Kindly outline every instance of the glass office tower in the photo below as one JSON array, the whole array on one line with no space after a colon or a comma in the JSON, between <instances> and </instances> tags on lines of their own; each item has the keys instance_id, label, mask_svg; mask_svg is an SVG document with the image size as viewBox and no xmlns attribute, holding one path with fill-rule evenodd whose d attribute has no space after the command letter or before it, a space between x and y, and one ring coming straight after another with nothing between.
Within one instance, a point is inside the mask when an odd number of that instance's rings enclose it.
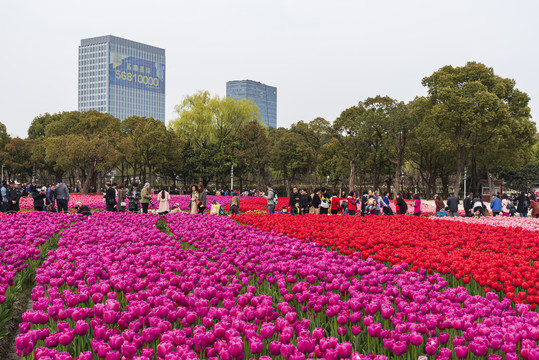
<instances>
[{"instance_id":1,"label":"glass office tower","mask_svg":"<svg viewBox=\"0 0 539 360\"><path fill-rule=\"evenodd\" d=\"M111 114L122 120L132 115L143 116L165 121L165 69L166 57L163 49L109 35L81 40L79 51L78 108L81 112L93 109Z\"/></svg>"},{"instance_id":2,"label":"glass office tower","mask_svg":"<svg viewBox=\"0 0 539 360\"><path fill-rule=\"evenodd\" d=\"M269 127L276 128L277 126L277 88L250 80L242 80L238 81L229 81L226 85L226 96L237 100L244 99L249 99L256 103L262 116L262 120L263 124Z\"/></svg>"}]
</instances>

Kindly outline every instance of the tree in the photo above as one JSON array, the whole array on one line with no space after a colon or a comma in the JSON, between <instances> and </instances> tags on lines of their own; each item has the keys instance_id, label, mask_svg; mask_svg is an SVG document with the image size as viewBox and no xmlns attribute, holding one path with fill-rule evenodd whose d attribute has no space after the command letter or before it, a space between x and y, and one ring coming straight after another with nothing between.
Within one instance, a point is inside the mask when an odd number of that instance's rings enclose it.
<instances>
[{"instance_id":1,"label":"tree","mask_svg":"<svg viewBox=\"0 0 539 360\"><path fill-rule=\"evenodd\" d=\"M250 100L236 100L229 98L212 97L208 91L201 91L193 95L186 96L180 105L175 106L178 118L172 121L169 126L191 151L184 152L190 154L185 164L194 171L206 186L212 177L218 180L231 167L234 150L237 146L236 140L248 123L253 120L260 122L260 114L256 105Z\"/></svg>"},{"instance_id":2,"label":"tree","mask_svg":"<svg viewBox=\"0 0 539 360\"><path fill-rule=\"evenodd\" d=\"M170 144L169 143L170 136L167 133L167 129L162 121L144 117L136 116L130 116L122 121L121 125L122 133L126 134L131 140L134 150L134 156L141 161L148 171L150 184L152 181L152 169L155 168ZM146 171L142 176L142 181L146 182Z\"/></svg>"},{"instance_id":3,"label":"tree","mask_svg":"<svg viewBox=\"0 0 539 360\"><path fill-rule=\"evenodd\" d=\"M429 99L432 104L431 116L439 131L451 140L456 151L456 159L455 194L459 193L463 170L471 150L475 147L485 144L491 137L496 136L507 139L510 134L509 128L525 122L530 121L530 110L528 106L529 98L527 94L516 89L514 80L502 78L494 74L493 69L477 62L468 62L465 66L461 67L446 66L422 80L422 84L428 88Z\"/></svg>"},{"instance_id":4,"label":"tree","mask_svg":"<svg viewBox=\"0 0 539 360\"><path fill-rule=\"evenodd\" d=\"M309 153L306 148L299 145L302 140L301 135L284 128L278 128L276 129L271 129L269 133L269 137L271 145L270 164L274 171L282 176L283 184L288 196L290 196L290 186L291 182L296 181L307 172L309 165L308 163Z\"/></svg>"},{"instance_id":5,"label":"tree","mask_svg":"<svg viewBox=\"0 0 539 360\"><path fill-rule=\"evenodd\" d=\"M393 179L394 193L395 198L399 188L402 168L410 134L415 129L417 122L416 118L409 113L407 106L403 103L387 97L375 96L377 97L367 99L363 102L359 104L367 110L366 115L369 126L374 130L374 135L381 141L381 145L387 156L387 158L395 167Z\"/></svg>"},{"instance_id":6,"label":"tree","mask_svg":"<svg viewBox=\"0 0 539 360\"><path fill-rule=\"evenodd\" d=\"M307 123L301 121L291 126L291 131L300 135L302 140L299 144L309 150L309 176L311 185L314 189L318 184L318 160L322 147L330 140L331 125L328 121L320 117L318 117Z\"/></svg>"},{"instance_id":7,"label":"tree","mask_svg":"<svg viewBox=\"0 0 539 360\"><path fill-rule=\"evenodd\" d=\"M77 178L81 184L81 194L87 194L91 181L98 172L109 171L116 165L117 151L115 147L120 137L120 120L111 115L92 110L87 112L64 112L59 120L50 123L46 126L44 143L47 161L55 161L55 167L64 171L74 170Z\"/></svg>"},{"instance_id":8,"label":"tree","mask_svg":"<svg viewBox=\"0 0 539 360\"><path fill-rule=\"evenodd\" d=\"M33 164L31 160L32 156L32 150L35 145L35 141L28 139L22 139L18 137L14 137L10 142L5 145L5 160L4 160L7 170L9 176L19 176L23 179L25 179L32 176L33 168Z\"/></svg>"},{"instance_id":9,"label":"tree","mask_svg":"<svg viewBox=\"0 0 539 360\"><path fill-rule=\"evenodd\" d=\"M344 157L348 160L350 169L349 178L349 191L353 191L356 177L358 164L361 156L366 154L369 149L369 145L368 141L369 137L367 120L365 114L366 110L361 106L354 106L343 111L339 117L335 121L333 127L338 134L337 138L340 142Z\"/></svg>"},{"instance_id":10,"label":"tree","mask_svg":"<svg viewBox=\"0 0 539 360\"><path fill-rule=\"evenodd\" d=\"M250 167L256 176L257 192L261 191L262 187L261 181L261 177L263 170L269 159L269 142L267 132L268 132L267 128L256 119L247 123L242 132L238 137L238 141L242 145L241 160L247 164L249 169Z\"/></svg>"}]
</instances>

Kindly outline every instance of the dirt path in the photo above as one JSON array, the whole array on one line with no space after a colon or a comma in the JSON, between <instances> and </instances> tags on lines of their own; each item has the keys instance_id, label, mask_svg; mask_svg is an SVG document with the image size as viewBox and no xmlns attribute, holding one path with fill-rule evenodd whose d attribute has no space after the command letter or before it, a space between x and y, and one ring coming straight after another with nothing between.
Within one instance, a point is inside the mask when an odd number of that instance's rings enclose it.
<instances>
[{"instance_id":1,"label":"dirt path","mask_svg":"<svg viewBox=\"0 0 539 360\"><path fill-rule=\"evenodd\" d=\"M21 317L24 312L32 309L31 289L31 288L20 294L13 305L12 312L11 311L12 316L11 320L7 323L5 329L10 332L7 336L0 340L0 359L5 360L20 360L20 357L16 355L15 336L19 333L18 324L22 321Z\"/></svg>"}]
</instances>

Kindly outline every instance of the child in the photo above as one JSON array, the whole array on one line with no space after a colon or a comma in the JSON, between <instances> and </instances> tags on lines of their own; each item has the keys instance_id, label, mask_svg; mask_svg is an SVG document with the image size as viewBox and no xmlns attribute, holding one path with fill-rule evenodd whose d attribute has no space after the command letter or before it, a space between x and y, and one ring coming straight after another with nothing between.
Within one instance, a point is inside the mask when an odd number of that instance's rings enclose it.
<instances>
[{"instance_id":1,"label":"child","mask_svg":"<svg viewBox=\"0 0 539 360\"><path fill-rule=\"evenodd\" d=\"M449 209L447 206L445 209L443 208L437 212L435 216L438 217L445 217L447 216L447 212Z\"/></svg>"},{"instance_id":2,"label":"child","mask_svg":"<svg viewBox=\"0 0 539 360\"><path fill-rule=\"evenodd\" d=\"M286 206L283 206L281 211L280 214L289 214L289 212L287 210Z\"/></svg>"},{"instance_id":3,"label":"child","mask_svg":"<svg viewBox=\"0 0 539 360\"><path fill-rule=\"evenodd\" d=\"M299 202L296 202L294 206L291 210L292 214L295 215L299 215L301 214L301 210Z\"/></svg>"}]
</instances>

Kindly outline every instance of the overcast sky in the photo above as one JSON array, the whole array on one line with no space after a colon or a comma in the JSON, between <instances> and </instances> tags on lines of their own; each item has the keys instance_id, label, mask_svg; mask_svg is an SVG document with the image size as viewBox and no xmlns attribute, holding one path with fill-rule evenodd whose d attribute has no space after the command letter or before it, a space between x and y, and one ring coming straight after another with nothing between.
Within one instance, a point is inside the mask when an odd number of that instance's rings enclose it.
<instances>
[{"instance_id":1,"label":"overcast sky","mask_svg":"<svg viewBox=\"0 0 539 360\"><path fill-rule=\"evenodd\" d=\"M228 80L251 79L278 87L277 125L287 127L300 120L309 121L320 115L331 122L345 109L370 96L383 95L406 101L427 93L420 80L446 64L460 66L469 61L478 61L493 67L498 75L515 79L518 88L530 94L532 115L539 116L538 23L539 1L406 1L295 1L265 0L225 1L221 0L161 1L2 1L0 8L0 67L2 74L0 85L0 119L12 135L26 137L27 129L34 117L40 114L77 109L78 48L80 39L111 34L166 49L167 62L166 85L166 122L175 117L173 110L184 96L203 89L224 97Z\"/></svg>"}]
</instances>

